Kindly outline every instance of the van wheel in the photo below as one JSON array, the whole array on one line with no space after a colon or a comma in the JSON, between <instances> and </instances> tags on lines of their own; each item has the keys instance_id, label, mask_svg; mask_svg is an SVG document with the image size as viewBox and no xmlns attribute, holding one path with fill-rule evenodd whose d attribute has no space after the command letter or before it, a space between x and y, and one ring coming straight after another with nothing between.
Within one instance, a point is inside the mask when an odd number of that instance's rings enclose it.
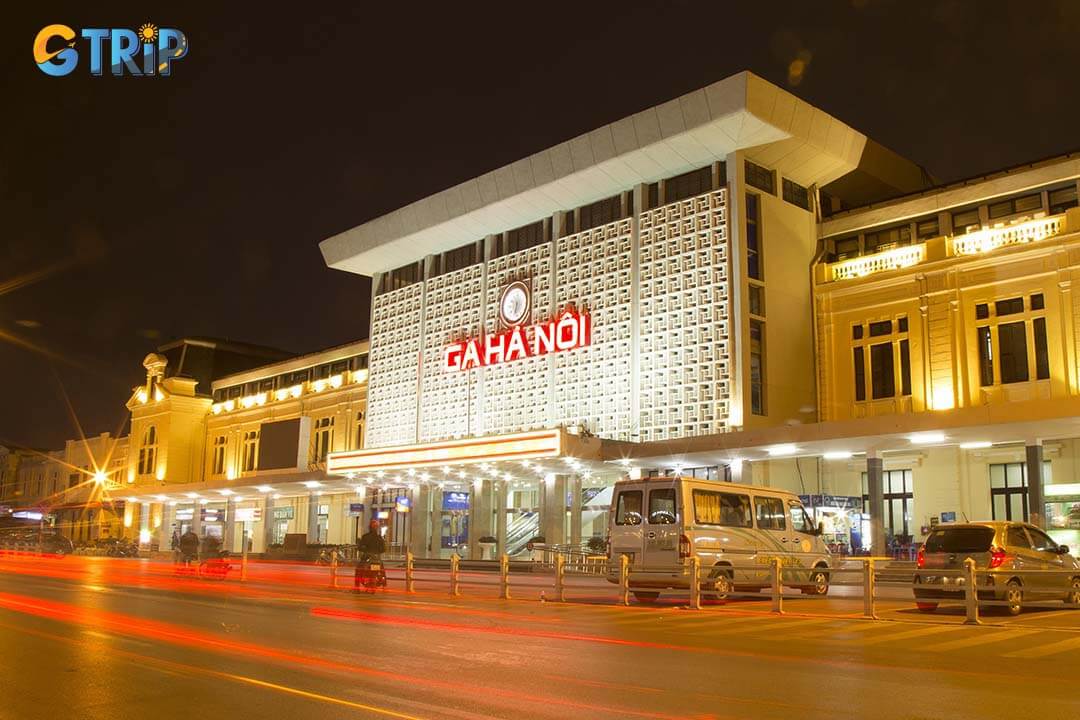
<instances>
[{"instance_id":1,"label":"van wheel","mask_svg":"<svg viewBox=\"0 0 1080 720\"><path fill-rule=\"evenodd\" d=\"M1070 584L1070 588L1066 596L1065 601L1068 604L1075 607L1080 605L1080 577L1071 578Z\"/></svg>"},{"instance_id":2,"label":"van wheel","mask_svg":"<svg viewBox=\"0 0 1080 720\"><path fill-rule=\"evenodd\" d=\"M804 594L822 596L827 594L829 589L829 576L827 571L822 568L818 567L813 569L810 575L810 585L800 588Z\"/></svg>"},{"instance_id":3,"label":"van wheel","mask_svg":"<svg viewBox=\"0 0 1080 720\"><path fill-rule=\"evenodd\" d=\"M1009 615L1016 616L1020 614L1022 610L1023 600L1023 590L1019 581L1014 579L1007 583L1005 594L1006 610Z\"/></svg>"},{"instance_id":4,"label":"van wheel","mask_svg":"<svg viewBox=\"0 0 1080 720\"><path fill-rule=\"evenodd\" d=\"M652 604L657 600L660 594L659 592L633 591L633 595L638 602L644 604Z\"/></svg>"},{"instance_id":5,"label":"van wheel","mask_svg":"<svg viewBox=\"0 0 1080 720\"><path fill-rule=\"evenodd\" d=\"M722 601L727 599L733 589L732 579L729 571L721 571L709 579L709 583L712 585L713 589L708 592L702 594L703 599L718 601Z\"/></svg>"}]
</instances>

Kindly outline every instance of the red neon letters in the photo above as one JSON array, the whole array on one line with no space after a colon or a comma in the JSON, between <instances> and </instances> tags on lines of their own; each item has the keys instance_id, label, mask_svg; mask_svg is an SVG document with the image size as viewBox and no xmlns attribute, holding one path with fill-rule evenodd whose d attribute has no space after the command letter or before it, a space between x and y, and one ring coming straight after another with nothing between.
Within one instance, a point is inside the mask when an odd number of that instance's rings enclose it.
<instances>
[{"instance_id":1,"label":"red neon letters","mask_svg":"<svg viewBox=\"0 0 1080 720\"><path fill-rule=\"evenodd\" d=\"M527 327L516 326L497 334L452 343L443 348L444 371L468 370L479 367L588 346L591 342L591 319L588 313L580 313L573 309L567 309L555 319Z\"/></svg>"}]
</instances>

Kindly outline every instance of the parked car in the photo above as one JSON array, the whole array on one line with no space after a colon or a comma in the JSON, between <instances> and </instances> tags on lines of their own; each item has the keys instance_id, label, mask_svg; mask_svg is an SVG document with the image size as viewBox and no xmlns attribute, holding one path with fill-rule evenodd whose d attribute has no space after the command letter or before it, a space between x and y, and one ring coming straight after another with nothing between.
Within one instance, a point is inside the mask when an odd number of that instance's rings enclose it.
<instances>
[{"instance_id":1,"label":"parked car","mask_svg":"<svg viewBox=\"0 0 1080 720\"><path fill-rule=\"evenodd\" d=\"M664 588L689 588L689 580L685 569L696 554L707 574L702 583L702 591L719 600L736 590L756 591L771 584L773 558L779 557L786 567L806 570L784 574L784 584L799 588L806 594L823 595L828 592L832 559L828 548L796 495L781 490L681 477L656 477L616 482L609 528L610 549L609 582L619 582L615 573L620 556L627 556L630 563L630 581L635 597L645 603L656 599Z\"/></svg>"},{"instance_id":2,"label":"parked car","mask_svg":"<svg viewBox=\"0 0 1080 720\"><path fill-rule=\"evenodd\" d=\"M52 529L39 530L35 528L7 528L0 532L0 548L35 551L40 547L41 552L52 555L63 556L69 554L74 550L71 540Z\"/></svg>"},{"instance_id":3,"label":"parked car","mask_svg":"<svg viewBox=\"0 0 1080 720\"><path fill-rule=\"evenodd\" d=\"M918 552L913 591L917 607L922 611L931 612L937 609L941 600L963 601L965 594L964 578L957 576L967 558L975 560L978 581L977 598L983 601L1001 601L1010 615L1018 615L1027 600L1061 600L1073 606L1080 606L1080 563L1070 555L1068 546L1060 545L1042 530L1030 524L1000 521L942 525L931 532ZM1026 574L1022 571L1058 570L1058 573Z\"/></svg>"}]
</instances>

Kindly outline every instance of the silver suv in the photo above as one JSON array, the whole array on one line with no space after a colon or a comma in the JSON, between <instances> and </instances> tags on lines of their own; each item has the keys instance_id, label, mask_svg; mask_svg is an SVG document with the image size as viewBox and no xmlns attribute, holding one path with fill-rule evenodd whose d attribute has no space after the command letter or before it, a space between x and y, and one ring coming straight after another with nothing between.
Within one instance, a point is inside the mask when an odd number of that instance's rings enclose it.
<instances>
[{"instance_id":1,"label":"silver suv","mask_svg":"<svg viewBox=\"0 0 1080 720\"><path fill-rule=\"evenodd\" d=\"M1059 545L1042 530L1027 523L988 521L940 526L931 532L918 552L913 591L917 607L926 613L936 610L940 600L964 600L964 579L957 574L967 557L973 558L976 564L979 599L1003 601L1010 615L1020 614L1025 600L1062 600L1073 607L1080 606L1080 563L1070 555L1068 546ZM1038 571L1057 570L1057 573L1023 573L1022 571ZM942 569L953 572L939 574Z\"/></svg>"}]
</instances>

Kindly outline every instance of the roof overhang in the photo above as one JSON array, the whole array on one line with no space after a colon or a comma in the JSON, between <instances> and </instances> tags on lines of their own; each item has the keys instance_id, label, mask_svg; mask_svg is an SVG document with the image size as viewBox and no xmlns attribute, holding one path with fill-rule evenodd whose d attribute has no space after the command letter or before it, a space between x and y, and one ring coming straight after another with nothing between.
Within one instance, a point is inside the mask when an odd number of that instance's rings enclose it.
<instances>
[{"instance_id":1,"label":"roof overhang","mask_svg":"<svg viewBox=\"0 0 1080 720\"><path fill-rule=\"evenodd\" d=\"M592 131L418 201L323 241L320 245L326 263L333 268L366 275L384 272L430 254L440 253L490 235L532 223L559 211L586 205L642 183L650 183L724 159L736 150L804 185L825 184L857 168L867 141L866 136L750 72L744 72Z\"/></svg>"}]
</instances>

